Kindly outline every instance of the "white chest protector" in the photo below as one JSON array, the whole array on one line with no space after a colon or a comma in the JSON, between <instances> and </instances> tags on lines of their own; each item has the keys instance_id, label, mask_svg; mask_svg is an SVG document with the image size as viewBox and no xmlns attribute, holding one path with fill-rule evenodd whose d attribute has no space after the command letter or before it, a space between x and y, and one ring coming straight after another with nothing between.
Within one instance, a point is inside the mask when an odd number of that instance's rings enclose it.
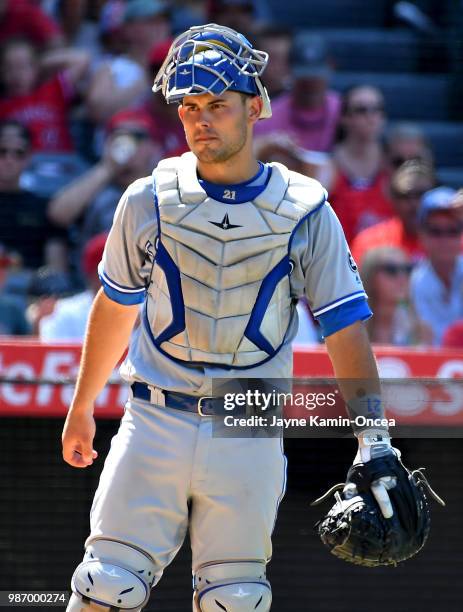
<instances>
[{"instance_id":1,"label":"white chest protector","mask_svg":"<svg viewBox=\"0 0 463 612\"><path fill-rule=\"evenodd\" d=\"M234 368L246 368L257 365L273 357L284 342L296 300L291 296L289 276L293 267L289 258L292 238L299 223L325 201L326 193L318 182L288 170L285 166L274 163L266 186L252 201L226 204L209 197L199 183L196 172L196 158L191 152L180 157L163 160L153 172L154 198L159 230L155 245L156 252L145 310L145 321L151 338L157 348L170 358L184 362ZM230 198L235 192L228 192Z\"/></svg>"}]
</instances>

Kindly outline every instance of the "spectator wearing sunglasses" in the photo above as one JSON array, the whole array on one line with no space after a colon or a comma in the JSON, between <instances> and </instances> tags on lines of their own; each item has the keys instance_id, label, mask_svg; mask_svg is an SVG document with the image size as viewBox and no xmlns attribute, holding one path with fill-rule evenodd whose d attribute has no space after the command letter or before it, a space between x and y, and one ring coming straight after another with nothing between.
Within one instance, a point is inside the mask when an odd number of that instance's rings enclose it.
<instances>
[{"instance_id":1,"label":"spectator wearing sunglasses","mask_svg":"<svg viewBox=\"0 0 463 612\"><path fill-rule=\"evenodd\" d=\"M407 346L430 343L432 336L430 329L418 319L410 300L410 291L409 280L413 265L405 252L398 247L384 246L371 249L366 255L360 268L361 277L374 315L366 324L371 342L381 344L400 346Z\"/></svg>"},{"instance_id":2,"label":"spectator wearing sunglasses","mask_svg":"<svg viewBox=\"0 0 463 612\"><path fill-rule=\"evenodd\" d=\"M20 187L20 178L30 159L31 153L31 135L25 126L14 120L0 121L0 245L17 255L22 266L29 269L35 269L43 265L49 265L56 271L63 271L62 263L66 258L66 250L63 232L51 225L46 213L47 201Z\"/></svg>"},{"instance_id":3,"label":"spectator wearing sunglasses","mask_svg":"<svg viewBox=\"0 0 463 612\"><path fill-rule=\"evenodd\" d=\"M381 139L385 123L384 99L381 92L377 88L366 85L351 87L343 96L340 122L338 132L338 142L334 149L329 182L326 187L330 193L330 202L337 214L349 243L362 230L393 216L393 210L388 190L389 174L385 169L384 151Z\"/></svg>"},{"instance_id":4,"label":"spectator wearing sunglasses","mask_svg":"<svg viewBox=\"0 0 463 612\"><path fill-rule=\"evenodd\" d=\"M411 293L414 305L419 315L433 330L433 345L441 346L443 336L448 326L463 318L463 256L461 252L463 229L463 200L461 193L446 187L439 187L424 194L419 212L420 237L426 257L415 269L411 278Z\"/></svg>"},{"instance_id":5,"label":"spectator wearing sunglasses","mask_svg":"<svg viewBox=\"0 0 463 612\"><path fill-rule=\"evenodd\" d=\"M395 171L391 178L390 185L390 190L394 213L393 217L364 230L359 233L352 242L352 254L357 264L361 266L366 253L371 249L380 246L395 246L404 250L414 263L425 256L418 234L419 226L417 216L423 194L437 185L433 168L422 161L408 161Z\"/></svg>"},{"instance_id":6,"label":"spectator wearing sunglasses","mask_svg":"<svg viewBox=\"0 0 463 612\"><path fill-rule=\"evenodd\" d=\"M79 225L79 243L84 244L95 235L110 229L117 204L125 189L136 179L151 173L153 167L162 156L163 150L158 141L156 129L151 117L142 111L126 110L115 114L108 123L102 159L84 174L58 192L49 205L49 216L58 225L68 228L73 224Z\"/></svg>"},{"instance_id":7,"label":"spectator wearing sunglasses","mask_svg":"<svg viewBox=\"0 0 463 612\"><path fill-rule=\"evenodd\" d=\"M391 175L401 166L408 161L416 161L424 163L431 167L434 167L434 160L432 151L422 130L419 126L411 122L398 122L386 132L385 139L385 155L386 169Z\"/></svg>"}]
</instances>

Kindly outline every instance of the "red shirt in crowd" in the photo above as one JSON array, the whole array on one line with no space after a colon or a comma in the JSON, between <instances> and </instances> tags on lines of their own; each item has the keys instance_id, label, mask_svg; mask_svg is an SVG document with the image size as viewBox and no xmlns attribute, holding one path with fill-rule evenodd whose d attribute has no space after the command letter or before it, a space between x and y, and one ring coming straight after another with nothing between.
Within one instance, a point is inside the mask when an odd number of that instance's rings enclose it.
<instances>
[{"instance_id":1,"label":"red shirt in crowd","mask_svg":"<svg viewBox=\"0 0 463 612\"><path fill-rule=\"evenodd\" d=\"M329 201L336 213L343 227L346 238L349 244L359 232L393 216L394 212L391 201L386 195L386 186L388 179L386 172L379 172L371 182L359 181L353 182L345 174L338 170L336 174L336 180L334 186L330 191Z\"/></svg>"},{"instance_id":2,"label":"red shirt in crowd","mask_svg":"<svg viewBox=\"0 0 463 612\"><path fill-rule=\"evenodd\" d=\"M396 216L392 218L377 224L362 231L356 236L352 243L351 248L352 255L357 264L361 266L363 257L367 251L375 247L392 246L401 248L407 253L412 261L415 262L424 257L425 254L417 236L411 236L406 234L403 224L399 217Z\"/></svg>"},{"instance_id":3,"label":"red shirt in crowd","mask_svg":"<svg viewBox=\"0 0 463 612\"><path fill-rule=\"evenodd\" d=\"M61 38L62 35L59 26L46 14L39 7L34 5L26 0L7 0L6 9L4 15L0 17L0 45L11 38L25 38L40 47L46 46L56 38Z\"/></svg>"},{"instance_id":4,"label":"red shirt in crowd","mask_svg":"<svg viewBox=\"0 0 463 612\"><path fill-rule=\"evenodd\" d=\"M68 124L68 111L73 93L73 88L66 77L66 73L60 73L37 87L31 94L15 96L0 100L0 120L9 119L14 119L24 124L29 128L32 138L32 147L34 151L51 152L60 152L74 150Z\"/></svg>"}]
</instances>

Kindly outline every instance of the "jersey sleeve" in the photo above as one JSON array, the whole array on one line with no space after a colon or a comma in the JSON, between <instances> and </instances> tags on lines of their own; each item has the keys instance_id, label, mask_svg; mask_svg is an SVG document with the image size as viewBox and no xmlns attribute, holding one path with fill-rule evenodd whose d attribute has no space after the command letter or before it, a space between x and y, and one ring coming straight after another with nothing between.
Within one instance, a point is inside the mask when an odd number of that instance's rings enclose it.
<instances>
[{"instance_id":1,"label":"jersey sleeve","mask_svg":"<svg viewBox=\"0 0 463 612\"><path fill-rule=\"evenodd\" d=\"M121 304L130 305L142 303L145 298L145 294L154 255L153 248L156 225L154 206L150 201L151 191L141 187L138 181L129 187L120 200L115 213L112 227L109 234L98 270L105 294L111 299Z\"/></svg>"},{"instance_id":2,"label":"jersey sleeve","mask_svg":"<svg viewBox=\"0 0 463 612\"><path fill-rule=\"evenodd\" d=\"M313 314L321 326L324 338L357 321L369 319L372 314L367 302L367 297L356 266L348 247L340 222L329 204L325 203L313 211L300 226L295 235L295 243L301 245L297 264L303 277L303 288Z\"/></svg>"}]
</instances>

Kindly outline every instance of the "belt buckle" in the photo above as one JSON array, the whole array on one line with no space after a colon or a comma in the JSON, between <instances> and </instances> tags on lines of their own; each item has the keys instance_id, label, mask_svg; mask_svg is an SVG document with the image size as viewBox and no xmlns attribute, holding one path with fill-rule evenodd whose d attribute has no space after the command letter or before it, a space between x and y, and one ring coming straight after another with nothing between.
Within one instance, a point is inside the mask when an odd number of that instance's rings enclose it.
<instances>
[{"instance_id":1,"label":"belt buckle","mask_svg":"<svg viewBox=\"0 0 463 612\"><path fill-rule=\"evenodd\" d=\"M203 396L201 397L200 397L197 403L197 411L200 416L211 416L213 415L208 415L203 413L202 410L202 401L208 399L215 399L215 397L213 396Z\"/></svg>"}]
</instances>

